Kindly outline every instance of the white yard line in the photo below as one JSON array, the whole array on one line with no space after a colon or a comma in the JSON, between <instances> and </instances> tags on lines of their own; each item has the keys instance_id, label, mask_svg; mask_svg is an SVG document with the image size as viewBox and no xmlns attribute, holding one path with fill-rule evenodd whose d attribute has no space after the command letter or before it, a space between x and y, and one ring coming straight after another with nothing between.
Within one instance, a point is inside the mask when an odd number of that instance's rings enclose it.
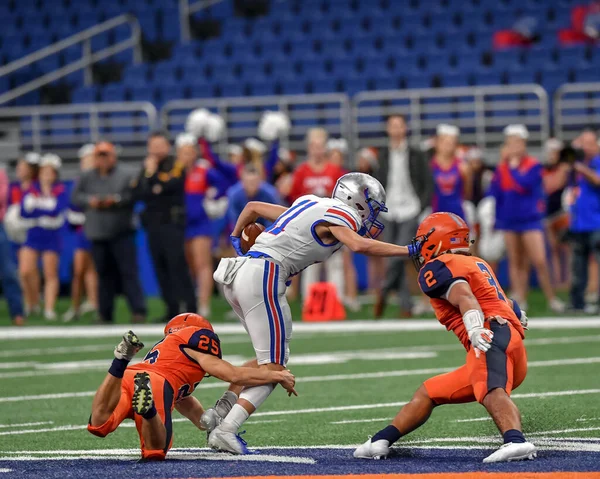
<instances>
[{"instance_id":1,"label":"white yard line","mask_svg":"<svg viewBox=\"0 0 600 479\"><path fill-rule=\"evenodd\" d=\"M18 435L34 433L65 431L78 430L87 429L87 425L66 425L50 428L28 429L17 430L15 431L4 431L0 432L0 436L7 435Z\"/></svg>"},{"instance_id":2,"label":"white yard line","mask_svg":"<svg viewBox=\"0 0 600 479\"><path fill-rule=\"evenodd\" d=\"M357 380L365 379L370 380L385 378L439 374L454 370L457 366L444 368L409 369L363 373L331 375L325 376L307 376L298 378L298 383L324 382ZM61 399L65 398L94 396L95 390L75 393L64 393L33 395L28 395L9 397L0 397L0 403L5 402L16 402L32 400ZM600 363L600 357L594 357L590 358L574 358L559 360L532 361L528 363L528 368L543 367L552 367L570 365L589 364ZM0 374L0 378L15 377L24 377L25 374L46 376L57 373L62 373L62 371L38 371L7 373ZM218 382L201 384L198 389L213 389L223 388L225 384ZM513 395L513 397L527 397L524 395ZM537 397L543 397L533 393ZM549 394L556 395L554 392Z\"/></svg>"},{"instance_id":3,"label":"white yard line","mask_svg":"<svg viewBox=\"0 0 600 479\"><path fill-rule=\"evenodd\" d=\"M492 418L488 416L489 417L484 417L465 419L461 419L455 420L452 422L459 423L477 422L484 421L488 421L492 420Z\"/></svg>"},{"instance_id":4,"label":"white yard line","mask_svg":"<svg viewBox=\"0 0 600 479\"><path fill-rule=\"evenodd\" d=\"M586 428L571 428L555 430L544 431L540 431L529 433L527 435L534 436L540 436L547 435L562 434L574 432L600 431L600 427L590 427Z\"/></svg>"},{"instance_id":5,"label":"white yard line","mask_svg":"<svg viewBox=\"0 0 600 479\"><path fill-rule=\"evenodd\" d=\"M345 424L366 423L382 421L389 421L391 417L387 417L383 418L361 419L352 420L348 420L334 421L328 423L331 424L340 425Z\"/></svg>"},{"instance_id":6,"label":"white yard line","mask_svg":"<svg viewBox=\"0 0 600 479\"><path fill-rule=\"evenodd\" d=\"M27 423L11 424L0 424L0 428L8 428L27 427L38 426L43 425L54 424L54 422L52 421L42 421L40 422L31 422Z\"/></svg>"},{"instance_id":7,"label":"white yard line","mask_svg":"<svg viewBox=\"0 0 600 479\"><path fill-rule=\"evenodd\" d=\"M0 328L0 341L7 340L65 338L96 338L119 337L130 327L135 329L137 334L141 336L147 335L162 336L163 332L163 326L146 324L138 325L80 326L61 327L57 326L29 327L8 327ZM426 331L446 331L435 318L423 320L357 320L323 323L308 323L296 322L293 327L295 332L302 333L375 332ZM587 318L532 318L531 323L532 329L573 329L600 328L600 317L589 317ZM234 334L244 334L244 328L239 323L231 324L215 323L215 330L219 335Z\"/></svg>"}]
</instances>

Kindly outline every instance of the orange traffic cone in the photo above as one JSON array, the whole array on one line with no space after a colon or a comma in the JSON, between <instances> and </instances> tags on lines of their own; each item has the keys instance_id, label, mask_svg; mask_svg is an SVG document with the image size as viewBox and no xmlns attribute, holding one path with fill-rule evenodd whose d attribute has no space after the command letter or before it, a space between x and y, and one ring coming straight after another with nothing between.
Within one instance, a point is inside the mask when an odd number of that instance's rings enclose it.
<instances>
[{"instance_id":1,"label":"orange traffic cone","mask_svg":"<svg viewBox=\"0 0 600 479\"><path fill-rule=\"evenodd\" d=\"M342 320L346 319L346 313L343 305L338 297L336 288L334 284L325 282L313 283L309 288L308 295L304 303L302 314L303 321L312 322L320 322Z\"/></svg>"}]
</instances>

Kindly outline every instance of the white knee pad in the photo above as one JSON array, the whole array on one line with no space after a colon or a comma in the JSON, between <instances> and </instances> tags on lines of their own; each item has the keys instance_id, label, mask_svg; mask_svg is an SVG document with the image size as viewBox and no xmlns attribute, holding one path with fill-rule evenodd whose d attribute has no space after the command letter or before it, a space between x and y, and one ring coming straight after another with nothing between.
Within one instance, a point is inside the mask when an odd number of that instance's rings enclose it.
<instances>
[{"instance_id":1,"label":"white knee pad","mask_svg":"<svg viewBox=\"0 0 600 479\"><path fill-rule=\"evenodd\" d=\"M268 385L256 386L247 388L243 390L239 397L241 399L243 399L249 402L257 409L258 409L271 393L276 385L270 384Z\"/></svg>"}]
</instances>

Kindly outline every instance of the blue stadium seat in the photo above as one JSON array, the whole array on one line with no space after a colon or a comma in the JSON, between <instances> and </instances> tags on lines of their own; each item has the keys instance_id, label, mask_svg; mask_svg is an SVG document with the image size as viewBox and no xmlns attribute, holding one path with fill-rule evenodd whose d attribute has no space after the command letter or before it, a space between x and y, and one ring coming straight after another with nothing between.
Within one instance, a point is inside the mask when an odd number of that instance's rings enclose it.
<instances>
[{"instance_id":1,"label":"blue stadium seat","mask_svg":"<svg viewBox=\"0 0 600 479\"><path fill-rule=\"evenodd\" d=\"M190 93L189 97L193 99L194 98L209 98L213 97L213 87L212 83L198 83L188 87Z\"/></svg>"},{"instance_id":2,"label":"blue stadium seat","mask_svg":"<svg viewBox=\"0 0 600 479\"><path fill-rule=\"evenodd\" d=\"M457 87L468 86L469 84L470 74L460 71L452 71L446 73L443 77L442 81L444 87Z\"/></svg>"},{"instance_id":3,"label":"blue stadium seat","mask_svg":"<svg viewBox=\"0 0 600 479\"><path fill-rule=\"evenodd\" d=\"M559 67L566 68L570 68L581 65L585 66L589 64L586 46L581 45L566 47L562 47L558 52L558 63Z\"/></svg>"},{"instance_id":4,"label":"blue stadium seat","mask_svg":"<svg viewBox=\"0 0 600 479\"><path fill-rule=\"evenodd\" d=\"M185 87L182 85L175 86L175 85L168 88L161 88L160 93L161 101L164 103L174 100L179 100L184 99L185 95Z\"/></svg>"},{"instance_id":5,"label":"blue stadium seat","mask_svg":"<svg viewBox=\"0 0 600 479\"><path fill-rule=\"evenodd\" d=\"M126 87L121 84L111 84L106 86L102 89L101 96L101 100L107 102L121 102L126 101L127 91Z\"/></svg>"},{"instance_id":6,"label":"blue stadium seat","mask_svg":"<svg viewBox=\"0 0 600 479\"><path fill-rule=\"evenodd\" d=\"M256 96L270 96L275 94L275 87L274 83L267 81L257 83L250 83L249 86L251 95Z\"/></svg>"},{"instance_id":7,"label":"blue stadium seat","mask_svg":"<svg viewBox=\"0 0 600 479\"><path fill-rule=\"evenodd\" d=\"M474 77L476 85L480 85L484 86L489 85L498 85L502 84L502 74L499 72L491 70L480 70Z\"/></svg>"},{"instance_id":8,"label":"blue stadium seat","mask_svg":"<svg viewBox=\"0 0 600 479\"><path fill-rule=\"evenodd\" d=\"M537 75L535 71L529 68L523 69L516 69L508 71L508 80L510 84L527 84L536 83L537 79Z\"/></svg>"},{"instance_id":9,"label":"blue stadium seat","mask_svg":"<svg viewBox=\"0 0 600 479\"><path fill-rule=\"evenodd\" d=\"M328 78L323 78L316 80L311 81L311 89L312 93L333 93L337 91L337 87L338 81L335 79L330 77Z\"/></svg>"},{"instance_id":10,"label":"blue stadium seat","mask_svg":"<svg viewBox=\"0 0 600 479\"><path fill-rule=\"evenodd\" d=\"M344 91L349 95L352 96L360 92L365 91L369 89L369 81L365 78L359 78L353 77L355 78L347 78L342 81Z\"/></svg>"},{"instance_id":11,"label":"blue stadium seat","mask_svg":"<svg viewBox=\"0 0 600 479\"><path fill-rule=\"evenodd\" d=\"M97 101L98 97L98 92L96 87L80 87L72 93L71 99L73 103L93 103Z\"/></svg>"},{"instance_id":12,"label":"blue stadium seat","mask_svg":"<svg viewBox=\"0 0 600 479\"><path fill-rule=\"evenodd\" d=\"M405 77L406 81L406 87L410 89L421 88L431 88L431 80L428 75L420 74L410 73Z\"/></svg>"}]
</instances>

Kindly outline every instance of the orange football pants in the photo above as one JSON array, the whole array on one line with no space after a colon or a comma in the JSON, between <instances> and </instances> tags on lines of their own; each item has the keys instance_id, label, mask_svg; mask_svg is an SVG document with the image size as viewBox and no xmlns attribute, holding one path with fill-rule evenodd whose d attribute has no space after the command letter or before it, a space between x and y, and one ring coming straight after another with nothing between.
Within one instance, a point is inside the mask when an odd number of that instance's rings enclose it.
<instances>
[{"instance_id":1,"label":"orange football pants","mask_svg":"<svg viewBox=\"0 0 600 479\"><path fill-rule=\"evenodd\" d=\"M114 411L105 423L100 426L93 426L89 423L87 428L90 433L100 437L104 437L114 431L126 419L133 419L140 438L142 457L144 459L164 460L168 451L172 445L172 422L171 415L174 405L173 389L166 379L155 373L149 372L154 401L157 412L166 429L166 443L164 449L156 450L146 449L142 435L142 417L134 413L131 402L134 391L134 376L142 370L128 369L122 378L120 399Z\"/></svg>"},{"instance_id":2,"label":"orange football pants","mask_svg":"<svg viewBox=\"0 0 600 479\"><path fill-rule=\"evenodd\" d=\"M466 364L451 372L436 376L425 381L424 385L430 398L438 405L446 404L465 403L477 401L481 403L490 390L498 388L504 389L508 395L522 383L527 373L527 356L523 341L519 333L508 323L502 325L495 321L486 321L485 327L494 331L494 336L490 350L476 358L474 348L470 347L466 357Z\"/></svg>"}]
</instances>

